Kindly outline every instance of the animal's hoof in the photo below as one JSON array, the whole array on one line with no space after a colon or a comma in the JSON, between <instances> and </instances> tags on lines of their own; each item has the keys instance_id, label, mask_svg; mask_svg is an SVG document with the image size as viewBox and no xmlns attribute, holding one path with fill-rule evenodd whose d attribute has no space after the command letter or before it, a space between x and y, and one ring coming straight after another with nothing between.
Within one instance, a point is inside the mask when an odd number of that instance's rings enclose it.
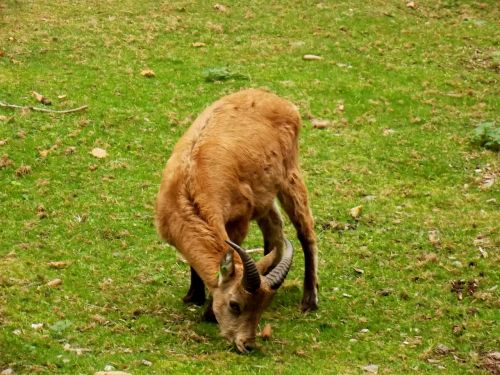
<instances>
[{"instance_id":1,"label":"animal's hoof","mask_svg":"<svg viewBox=\"0 0 500 375\"><path fill-rule=\"evenodd\" d=\"M313 311L318 309L318 299L316 293L312 294L304 295L304 297L302 301L302 311L304 312Z\"/></svg>"},{"instance_id":2,"label":"animal's hoof","mask_svg":"<svg viewBox=\"0 0 500 375\"><path fill-rule=\"evenodd\" d=\"M183 298L183 302L186 304L192 304L196 305L201 306L205 303L205 296L204 294L194 293L189 293Z\"/></svg>"},{"instance_id":3,"label":"animal's hoof","mask_svg":"<svg viewBox=\"0 0 500 375\"><path fill-rule=\"evenodd\" d=\"M214 313L212 307L212 305L210 304L205 311L202 317L202 319L203 321L213 323L217 323L217 321Z\"/></svg>"}]
</instances>

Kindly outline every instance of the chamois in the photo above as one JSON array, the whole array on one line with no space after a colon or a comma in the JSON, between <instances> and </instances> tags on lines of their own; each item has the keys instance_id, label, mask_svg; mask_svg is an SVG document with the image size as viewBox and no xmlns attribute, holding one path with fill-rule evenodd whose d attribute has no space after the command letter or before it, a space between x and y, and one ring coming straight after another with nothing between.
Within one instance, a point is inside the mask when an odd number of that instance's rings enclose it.
<instances>
[{"instance_id":1,"label":"chamois","mask_svg":"<svg viewBox=\"0 0 500 375\"><path fill-rule=\"evenodd\" d=\"M318 304L317 249L312 215L308 203L307 191L298 166L298 138L301 121L298 111L293 104L265 90L247 89L221 98L203 111L177 143L165 167L156 203L155 223L159 235L182 254L191 267L191 285L183 302L201 305L205 302L205 285L212 297L211 307L223 335L242 353L254 348L257 326L262 313L270 303L275 292L284 281L292 262L293 250L290 242L284 238L282 218L276 203L277 199L295 227L305 257L304 290L302 304L302 311L315 310ZM264 256L256 263L240 246L247 234L250 220L256 220L264 238Z\"/></svg>"}]
</instances>

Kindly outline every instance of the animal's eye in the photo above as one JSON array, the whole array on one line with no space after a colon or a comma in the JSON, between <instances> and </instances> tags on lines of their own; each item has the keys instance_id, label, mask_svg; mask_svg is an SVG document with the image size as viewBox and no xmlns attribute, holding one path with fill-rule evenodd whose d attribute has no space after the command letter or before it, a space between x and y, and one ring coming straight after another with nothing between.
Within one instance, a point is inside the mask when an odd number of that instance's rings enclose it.
<instances>
[{"instance_id":1,"label":"animal's eye","mask_svg":"<svg viewBox=\"0 0 500 375\"><path fill-rule=\"evenodd\" d=\"M232 312L237 315L239 315L241 313L241 309L239 304L235 301L230 301L229 303L229 307Z\"/></svg>"}]
</instances>

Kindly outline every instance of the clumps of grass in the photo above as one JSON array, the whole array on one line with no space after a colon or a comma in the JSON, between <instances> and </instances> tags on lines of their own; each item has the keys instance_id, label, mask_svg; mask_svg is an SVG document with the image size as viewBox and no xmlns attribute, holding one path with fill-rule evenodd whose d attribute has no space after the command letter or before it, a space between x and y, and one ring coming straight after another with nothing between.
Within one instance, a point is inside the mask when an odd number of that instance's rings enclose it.
<instances>
[{"instance_id":1,"label":"clumps of grass","mask_svg":"<svg viewBox=\"0 0 500 375\"><path fill-rule=\"evenodd\" d=\"M473 130L473 134L472 139L473 143L480 146L490 150L498 152L500 148L500 128L497 127L495 122L482 122Z\"/></svg>"},{"instance_id":2,"label":"clumps of grass","mask_svg":"<svg viewBox=\"0 0 500 375\"><path fill-rule=\"evenodd\" d=\"M208 68L204 70L202 74L206 82L224 81L232 79L235 80L249 80L249 76L236 72L232 72L226 67L214 67L212 68Z\"/></svg>"}]
</instances>

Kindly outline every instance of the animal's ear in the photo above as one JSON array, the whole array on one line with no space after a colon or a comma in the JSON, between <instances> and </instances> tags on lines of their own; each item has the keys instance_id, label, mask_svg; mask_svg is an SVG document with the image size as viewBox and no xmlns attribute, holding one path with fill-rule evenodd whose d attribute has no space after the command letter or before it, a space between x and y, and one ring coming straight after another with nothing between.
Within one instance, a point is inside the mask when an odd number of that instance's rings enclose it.
<instances>
[{"instance_id":1,"label":"animal's ear","mask_svg":"<svg viewBox=\"0 0 500 375\"><path fill-rule=\"evenodd\" d=\"M234 269L235 271L233 256L234 250L231 249L226 252L222 258L220 265L219 276L219 285L220 285L229 280L234 276Z\"/></svg>"}]
</instances>

